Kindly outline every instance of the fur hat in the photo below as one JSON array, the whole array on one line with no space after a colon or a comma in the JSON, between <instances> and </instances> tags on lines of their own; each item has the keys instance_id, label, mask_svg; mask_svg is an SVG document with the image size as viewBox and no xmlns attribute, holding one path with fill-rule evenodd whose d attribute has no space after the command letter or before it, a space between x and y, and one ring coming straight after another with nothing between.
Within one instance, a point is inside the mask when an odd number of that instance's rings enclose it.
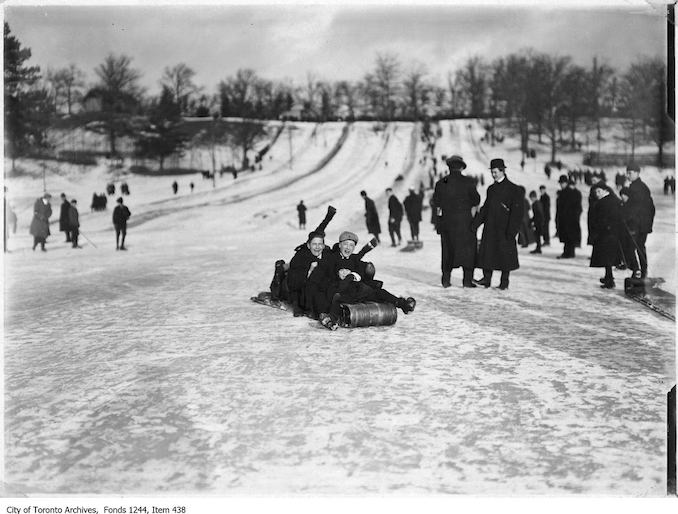
<instances>
[{"instance_id":1,"label":"fur hat","mask_svg":"<svg viewBox=\"0 0 678 514\"><path fill-rule=\"evenodd\" d=\"M349 231L345 231L340 234L339 240L339 244L340 243L347 240L352 240L356 245L358 242L358 236L354 233Z\"/></svg>"},{"instance_id":2,"label":"fur hat","mask_svg":"<svg viewBox=\"0 0 678 514\"><path fill-rule=\"evenodd\" d=\"M640 172L640 168L638 164L636 163L629 163L627 167L627 171L631 171Z\"/></svg>"}]
</instances>

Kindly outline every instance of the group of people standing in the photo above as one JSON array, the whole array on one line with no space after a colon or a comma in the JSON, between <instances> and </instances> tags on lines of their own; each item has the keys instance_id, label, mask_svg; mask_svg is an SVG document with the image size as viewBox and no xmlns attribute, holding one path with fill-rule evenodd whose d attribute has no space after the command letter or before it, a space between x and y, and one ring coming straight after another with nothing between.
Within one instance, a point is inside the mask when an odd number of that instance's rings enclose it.
<instances>
[{"instance_id":1,"label":"group of people standing","mask_svg":"<svg viewBox=\"0 0 678 514\"><path fill-rule=\"evenodd\" d=\"M53 215L51 203L51 194L45 192L40 198L36 199L33 209L33 215L30 226L29 232L33 237L33 251L39 246L44 253L48 250L45 248L47 237L51 235L49 218ZM69 200L64 192L60 195L62 202L60 207L59 224L59 230L65 233L65 243L71 243L72 248L79 249L80 223L79 212L77 206L77 199L73 198ZM127 222L131 214L128 208L124 205L123 198L119 197L117 201L117 205L113 212L113 222L116 233L116 250L126 250L125 245Z\"/></svg>"},{"instance_id":2,"label":"group of people standing","mask_svg":"<svg viewBox=\"0 0 678 514\"><path fill-rule=\"evenodd\" d=\"M415 192L414 188L410 188L408 194L404 199L402 203L393 192L392 188L386 188L385 193L387 198L388 210L388 228L392 248L402 244L401 225L404 214L409 224L411 238L414 242L419 240L419 227L422 217L423 197L424 193L423 189L418 193ZM375 237L378 243L380 242L381 226L377 209L375 202L367 194L364 190L359 193L365 202L365 216L367 232Z\"/></svg>"}]
</instances>

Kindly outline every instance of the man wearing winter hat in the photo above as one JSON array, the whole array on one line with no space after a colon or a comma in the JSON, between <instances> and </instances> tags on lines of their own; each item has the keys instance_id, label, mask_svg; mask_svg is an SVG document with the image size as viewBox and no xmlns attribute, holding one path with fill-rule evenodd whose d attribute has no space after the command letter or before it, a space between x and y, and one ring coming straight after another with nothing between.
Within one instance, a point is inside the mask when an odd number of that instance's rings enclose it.
<instances>
[{"instance_id":1,"label":"man wearing winter hat","mask_svg":"<svg viewBox=\"0 0 678 514\"><path fill-rule=\"evenodd\" d=\"M353 253L358 242L358 237L355 233L348 231L343 231L339 238L338 252L332 254L320 262L317 268L309 277L310 288L313 292L314 308L320 312L319 319L324 326L331 330L337 330L340 313L340 304L345 303L353 303L361 301L373 301L390 303L399 308L406 314L415 309L416 301L412 298L398 298L381 287L382 283L368 276L367 263L361 261L359 255Z\"/></svg>"},{"instance_id":2,"label":"man wearing winter hat","mask_svg":"<svg viewBox=\"0 0 678 514\"><path fill-rule=\"evenodd\" d=\"M35 200L33 216L29 230L31 235L34 237L33 250L40 244L42 252L46 251L45 246L47 237L51 234L49 226L49 218L52 214L52 210L50 201L51 197L50 193L45 192L42 197Z\"/></svg>"},{"instance_id":3,"label":"man wearing winter hat","mask_svg":"<svg viewBox=\"0 0 678 514\"><path fill-rule=\"evenodd\" d=\"M477 267L483 269L483 278L476 283L485 287L490 287L493 270L501 270L501 276L499 289L504 290L509 287L509 272L519 268L516 239L523 216L524 206L524 188L509 181L506 175L506 168L503 159L491 159L490 168L494 183L488 187L486 200L473 222L474 230L484 224L483 232L479 250Z\"/></svg>"},{"instance_id":4,"label":"man wearing winter hat","mask_svg":"<svg viewBox=\"0 0 678 514\"><path fill-rule=\"evenodd\" d=\"M473 216L475 207L481 202L473 179L462 175L462 170L467 167L461 156L454 155L445 160L449 168L449 174L436 183L432 199L432 203L436 211L437 218L436 229L441 238L441 254L442 286L446 288L451 286L451 270L462 266L463 270L463 287L477 287L473 282L473 272L476 250L476 236L472 226Z\"/></svg>"},{"instance_id":5,"label":"man wearing winter hat","mask_svg":"<svg viewBox=\"0 0 678 514\"><path fill-rule=\"evenodd\" d=\"M638 221L636 230L631 235L635 244L640 262L640 268L636 265L634 270L634 275L640 274L640 278L645 278L647 275L647 265L646 241L648 234L652 232L655 208L650 191L646 184L640 178L640 168L638 164L632 163L627 168L627 176L630 182L628 187L629 193L628 210Z\"/></svg>"}]
</instances>

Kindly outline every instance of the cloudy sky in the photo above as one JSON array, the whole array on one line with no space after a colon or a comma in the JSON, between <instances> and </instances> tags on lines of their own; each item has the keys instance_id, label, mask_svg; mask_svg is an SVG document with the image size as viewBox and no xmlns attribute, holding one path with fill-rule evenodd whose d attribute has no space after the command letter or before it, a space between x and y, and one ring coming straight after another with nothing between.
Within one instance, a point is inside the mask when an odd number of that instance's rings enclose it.
<instances>
[{"instance_id":1,"label":"cloudy sky","mask_svg":"<svg viewBox=\"0 0 678 514\"><path fill-rule=\"evenodd\" d=\"M595 0L586 7L584 2L497 2L480 6L461 3L452 5L397 1L395 6L377 2L367 7L348 2L324 2L323 6L269 1L270 5L214 5L194 6L127 1L127 5L90 6L59 2L36 4L10 0L4 7L5 20L24 46L32 50L32 62L44 70L74 63L85 71L89 80L94 81L94 69L109 53L130 55L133 59L133 65L143 72L142 84L152 92L157 91L162 69L184 61L197 72L195 81L212 93L218 82L243 67L253 68L261 76L272 79L290 78L301 85L310 70L325 79L359 79L372 67L377 52L397 53L406 68L415 61L425 64L431 77L441 80L470 56L479 55L487 60L529 47L538 51L571 56L575 62L588 66L594 56L611 65L622 69L641 55L666 56L666 26L665 9L661 4L634 0Z\"/></svg>"}]
</instances>

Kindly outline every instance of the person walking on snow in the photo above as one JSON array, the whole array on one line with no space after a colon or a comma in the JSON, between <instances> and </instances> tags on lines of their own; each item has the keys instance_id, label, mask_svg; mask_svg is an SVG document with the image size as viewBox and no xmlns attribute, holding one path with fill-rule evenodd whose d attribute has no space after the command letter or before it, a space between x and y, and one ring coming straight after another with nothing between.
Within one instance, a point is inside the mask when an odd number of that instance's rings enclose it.
<instances>
[{"instance_id":1,"label":"person walking on snow","mask_svg":"<svg viewBox=\"0 0 678 514\"><path fill-rule=\"evenodd\" d=\"M367 230L368 233L374 236L378 243L380 243L379 234L381 233L381 229L377 210L374 201L368 197L364 190L359 193L365 202L365 214Z\"/></svg>"},{"instance_id":2,"label":"person walking on snow","mask_svg":"<svg viewBox=\"0 0 678 514\"><path fill-rule=\"evenodd\" d=\"M406 215L410 228L412 240L419 241L419 224L422 219L422 208L423 186L421 189L422 195L416 194L413 188L410 188L408 196L404 199L403 204Z\"/></svg>"},{"instance_id":3,"label":"person walking on snow","mask_svg":"<svg viewBox=\"0 0 678 514\"><path fill-rule=\"evenodd\" d=\"M46 238L50 235L49 222L49 218L52 214L52 210L50 202L51 196L49 193L45 193L42 197L37 199L34 204L34 209L33 216L30 227L30 233L34 238L33 251L39 243L43 252L47 251L45 248Z\"/></svg>"},{"instance_id":4,"label":"person walking on snow","mask_svg":"<svg viewBox=\"0 0 678 514\"><path fill-rule=\"evenodd\" d=\"M178 191L178 184L175 180L172 184L172 189L174 194L176 195Z\"/></svg>"},{"instance_id":5,"label":"person walking on snow","mask_svg":"<svg viewBox=\"0 0 678 514\"><path fill-rule=\"evenodd\" d=\"M392 241L392 247L394 247L401 244L402 240L400 229L403 215L403 207L401 203L393 193L391 188L386 188L386 194L388 198L389 218L388 224L389 234ZM398 240L397 245L394 236L397 236Z\"/></svg>"},{"instance_id":6,"label":"person walking on snow","mask_svg":"<svg viewBox=\"0 0 678 514\"><path fill-rule=\"evenodd\" d=\"M69 218L70 204L67 199L65 193L61 193L60 198L61 196L62 203L60 207L59 229L61 232L65 232L66 238L65 242L71 242L71 234L69 230Z\"/></svg>"},{"instance_id":7,"label":"person walking on snow","mask_svg":"<svg viewBox=\"0 0 678 514\"><path fill-rule=\"evenodd\" d=\"M302 199L300 202L297 206L296 208L298 213L299 229L305 229L306 227L306 214L307 208L304 204Z\"/></svg>"},{"instance_id":8,"label":"person walking on snow","mask_svg":"<svg viewBox=\"0 0 678 514\"><path fill-rule=\"evenodd\" d=\"M589 234L593 249L590 263L590 267L605 267L605 276L600 279L602 289L611 289L615 287L612 267L618 265L620 260L620 243L621 209L620 202L605 184L599 183L592 188L597 200L593 206L589 220L590 234Z\"/></svg>"},{"instance_id":9,"label":"person walking on snow","mask_svg":"<svg viewBox=\"0 0 678 514\"><path fill-rule=\"evenodd\" d=\"M116 233L116 250L126 250L125 244L127 221L131 215L129 209L123 203L123 198L119 197L117 200L118 205L114 209L112 218ZM122 240L120 243L120 237L122 234Z\"/></svg>"},{"instance_id":10,"label":"person walking on snow","mask_svg":"<svg viewBox=\"0 0 678 514\"><path fill-rule=\"evenodd\" d=\"M77 199L72 199L69 206L68 217L68 228L70 232L71 236L72 248L81 248L78 246L79 232L79 213L77 209Z\"/></svg>"}]
</instances>

